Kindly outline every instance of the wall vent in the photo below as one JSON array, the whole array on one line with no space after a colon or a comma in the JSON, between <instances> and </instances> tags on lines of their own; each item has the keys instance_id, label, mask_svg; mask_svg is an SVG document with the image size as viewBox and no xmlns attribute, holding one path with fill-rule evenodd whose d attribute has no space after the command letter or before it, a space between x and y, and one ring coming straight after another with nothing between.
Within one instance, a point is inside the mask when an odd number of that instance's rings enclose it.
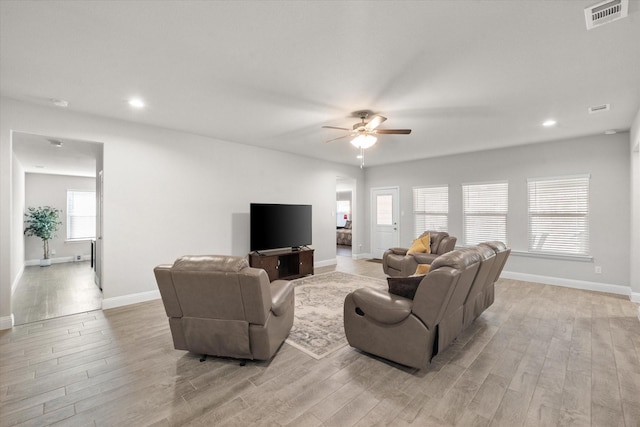
<instances>
[{"instance_id":1,"label":"wall vent","mask_svg":"<svg viewBox=\"0 0 640 427\"><path fill-rule=\"evenodd\" d=\"M611 110L610 109L610 104L601 104L603 105L593 106L592 106L588 108L588 112L591 114L598 113Z\"/></svg>"},{"instance_id":2,"label":"wall vent","mask_svg":"<svg viewBox=\"0 0 640 427\"><path fill-rule=\"evenodd\" d=\"M588 30L614 21L628 16L628 0L606 0L585 8L584 13L585 13L586 25Z\"/></svg>"}]
</instances>

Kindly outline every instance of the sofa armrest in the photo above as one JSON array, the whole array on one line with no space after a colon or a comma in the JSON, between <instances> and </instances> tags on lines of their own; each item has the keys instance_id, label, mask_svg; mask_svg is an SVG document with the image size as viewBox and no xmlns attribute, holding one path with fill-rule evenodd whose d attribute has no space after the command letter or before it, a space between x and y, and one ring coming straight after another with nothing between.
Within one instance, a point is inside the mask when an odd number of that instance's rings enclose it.
<instances>
[{"instance_id":1,"label":"sofa armrest","mask_svg":"<svg viewBox=\"0 0 640 427\"><path fill-rule=\"evenodd\" d=\"M406 255L408 250L408 248L391 248L388 250L397 255Z\"/></svg>"},{"instance_id":2,"label":"sofa armrest","mask_svg":"<svg viewBox=\"0 0 640 427\"><path fill-rule=\"evenodd\" d=\"M390 324L398 323L408 317L411 313L412 305L412 300L399 296L391 294L382 290L367 288L359 288L351 294L354 302L356 306L363 314L381 323Z\"/></svg>"},{"instance_id":3,"label":"sofa armrest","mask_svg":"<svg viewBox=\"0 0 640 427\"><path fill-rule=\"evenodd\" d=\"M435 254L417 253L413 253L415 254L412 254L414 258L418 264L431 264L435 258L439 255Z\"/></svg>"},{"instance_id":4,"label":"sofa armrest","mask_svg":"<svg viewBox=\"0 0 640 427\"><path fill-rule=\"evenodd\" d=\"M272 305L271 310L276 316L280 316L286 313L289 307L288 303L294 294L294 286L293 282L282 280L276 280L270 283L272 300Z\"/></svg>"}]
</instances>

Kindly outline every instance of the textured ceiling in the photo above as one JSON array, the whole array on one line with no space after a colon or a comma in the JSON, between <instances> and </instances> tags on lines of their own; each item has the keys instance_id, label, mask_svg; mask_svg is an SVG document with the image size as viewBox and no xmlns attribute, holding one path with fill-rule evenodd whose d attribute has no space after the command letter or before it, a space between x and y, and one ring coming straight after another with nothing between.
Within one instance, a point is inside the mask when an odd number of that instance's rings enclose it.
<instances>
[{"instance_id":1,"label":"textured ceiling","mask_svg":"<svg viewBox=\"0 0 640 427\"><path fill-rule=\"evenodd\" d=\"M409 136L384 135L367 153L367 165L373 165L601 133L608 129L627 130L640 107L640 1L630 0L629 17L587 32L583 10L595 1L287 1L118 1L0 1L0 93L4 96L43 105L53 98L69 100L69 110L179 130L358 166L357 150L345 139L327 144L322 141L342 135L340 131L321 129L323 125L349 127L358 120L351 114L364 108L389 118L380 128L412 128ZM133 112L126 100L135 94L145 99L149 107ZM611 103L610 112L588 115L588 106ZM554 117L559 125L543 129L541 122Z\"/></svg>"}]
</instances>

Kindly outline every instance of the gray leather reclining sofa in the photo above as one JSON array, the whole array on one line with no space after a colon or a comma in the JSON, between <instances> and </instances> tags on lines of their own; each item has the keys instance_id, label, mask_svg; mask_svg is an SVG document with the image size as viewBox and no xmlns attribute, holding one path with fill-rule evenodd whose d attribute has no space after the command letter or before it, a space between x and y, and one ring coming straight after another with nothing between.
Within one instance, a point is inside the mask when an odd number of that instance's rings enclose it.
<instances>
[{"instance_id":1,"label":"gray leather reclining sofa","mask_svg":"<svg viewBox=\"0 0 640 427\"><path fill-rule=\"evenodd\" d=\"M370 288L361 288L347 295L344 305L344 324L347 340L351 346L409 367L425 368L436 354L449 346L462 330L473 322L494 300L494 285L500 274L510 252L502 242L487 242L474 247L451 251L437 257L431 264L430 270L420 282L413 299L393 294L389 292Z\"/></svg>"}]
</instances>

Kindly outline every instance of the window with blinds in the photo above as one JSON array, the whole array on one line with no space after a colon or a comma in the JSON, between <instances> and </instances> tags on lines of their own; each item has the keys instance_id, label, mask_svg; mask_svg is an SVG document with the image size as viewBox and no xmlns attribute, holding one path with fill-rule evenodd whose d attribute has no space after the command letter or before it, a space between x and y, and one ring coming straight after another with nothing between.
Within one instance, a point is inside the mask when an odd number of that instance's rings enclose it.
<instances>
[{"instance_id":1,"label":"window with blinds","mask_svg":"<svg viewBox=\"0 0 640 427\"><path fill-rule=\"evenodd\" d=\"M571 255L589 255L589 175L565 177L528 179L529 252L552 253Z\"/></svg>"},{"instance_id":2,"label":"window with blinds","mask_svg":"<svg viewBox=\"0 0 640 427\"><path fill-rule=\"evenodd\" d=\"M77 191L67 190L67 240L74 240L95 238L96 230L96 199L94 191Z\"/></svg>"},{"instance_id":3,"label":"window with blinds","mask_svg":"<svg viewBox=\"0 0 640 427\"><path fill-rule=\"evenodd\" d=\"M441 231L448 231L448 215L449 211L448 196L448 186L440 186L418 187L413 188L414 233L416 237L428 230Z\"/></svg>"},{"instance_id":4,"label":"window with blinds","mask_svg":"<svg viewBox=\"0 0 640 427\"><path fill-rule=\"evenodd\" d=\"M486 241L498 240L507 244L508 186L508 182L494 182L488 183L463 184L463 198L464 244L468 246L477 244Z\"/></svg>"}]
</instances>

